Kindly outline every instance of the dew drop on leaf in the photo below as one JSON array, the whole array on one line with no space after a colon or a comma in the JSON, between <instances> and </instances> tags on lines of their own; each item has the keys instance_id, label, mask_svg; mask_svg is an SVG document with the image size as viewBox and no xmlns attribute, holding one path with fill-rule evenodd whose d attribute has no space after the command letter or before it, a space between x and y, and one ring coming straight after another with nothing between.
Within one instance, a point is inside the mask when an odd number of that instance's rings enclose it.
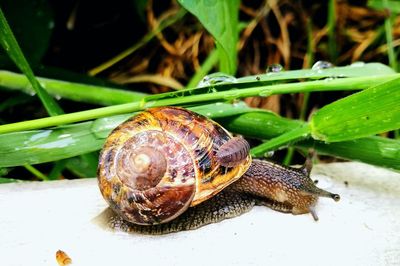
<instances>
[{"instance_id":1,"label":"dew drop on leaf","mask_svg":"<svg viewBox=\"0 0 400 266\"><path fill-rule=\"evenodd\" d=\"M268 66L266 70L266 73L277 73L282 71L283 70L283 66L279 64L272 64Z\"/></svg>"},{"instance_id":2,"label":"dew drop on leaf","mask_svg":"<svg viewBox=\"0 0 400 266\"><path fill-rule=\"evenodd\" d=\"M265 90L260 91L259 96L263 97L267 97L271 95L272 93L273 92L269 89L265 89Z\"/></svg>"},{"instance_id":3,"label":"dew drop on leaf","mask_svg":"<svg viewBox=\"0 0 400 266\"><path fill-rule=\"evenodd\" d=\"M269 152L265 152L263 156L266 158L270 158L274 155L274 151L267 151Z\"/></svg>"},{"instance_id":4,"label":"dew drop on leaf","mask_svg":"<svg viewBox=\"0 0 400 266\"><path fill-rule=\"evenodd\" d=\"M225 84L236 83L237 79L233 76L221 72L217 72L205 76L198 84L197 87L198 88L215 85L218 84Z\"/></svg>"},{"instance_id":5,"label":"dew drop on leaf","mask_svg":"<svg viewBox=\"0 0 400 266\"><path fill-rule=\"evenodd\" d=\"M361 61L358 61L354 62L349 66L354 67L362 67L366 64L365 63Z\"/></svg>"},{"instance_id":6,"label":"dew drop on leaf","mask_svg":"<svg viewBox=\"0 0 400 266\"><path fill-rule=\"evenodd\" d=\"M310 69L315 70L319 70L331 68L333 67L333 64L332 63L328 61L324 61L320 60L313 64L312 68Z\"/></svg>"}]
</instances>

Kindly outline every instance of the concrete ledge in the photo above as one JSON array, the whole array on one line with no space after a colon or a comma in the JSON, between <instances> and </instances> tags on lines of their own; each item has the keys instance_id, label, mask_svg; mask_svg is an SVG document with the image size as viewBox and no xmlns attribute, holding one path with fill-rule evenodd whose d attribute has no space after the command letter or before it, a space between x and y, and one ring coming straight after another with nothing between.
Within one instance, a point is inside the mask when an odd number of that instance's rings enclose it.
<instances>
[{"instance_id":1,"label":"concrete ledge","mask_svg":"<svg viewBox=\"0 0 400 266\"><path fill-rule=\"evenodd\" d=\"M0 184L0 208L2 212L0 223L1 230L0 245L1 265L57 265L55 258L56 251L60 249L66 252L71 258L74 265L228 265L400 265L400 174L395 172L359 163L336 163L316 166L313 171L313 179L319 179L319 186L341 195L341 201L336 203L328 199L321 199L317 208L320 220L315 223L310 215L296 216L275 212L264 207L256 207L251 211L241 216L195 230L160 236L146 236L107 231L95 222L107 206L98 191L96 179L40 183Z\"/></svg>"}]
</instances>

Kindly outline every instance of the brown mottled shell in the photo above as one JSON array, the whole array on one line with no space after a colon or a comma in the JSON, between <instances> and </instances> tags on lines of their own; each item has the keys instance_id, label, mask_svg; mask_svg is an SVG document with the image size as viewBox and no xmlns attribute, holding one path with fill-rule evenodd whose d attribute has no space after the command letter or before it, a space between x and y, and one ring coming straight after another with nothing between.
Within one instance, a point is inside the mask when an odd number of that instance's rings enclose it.
<instances>
[{"instance_id":1,"label":"brown mottled shell","mask_svg":"<svg viewBox=\"0 0 400 266\"><path fill-rule=\"evenodd\" d=\"M220 147L233 137L218 124L199 114L178 107L160 107L149 109L136 115L113 130L107 139L100 156L98 170L98 179L101 192L112 208L126 220L138 224L156 224L170 221L182 213L190 206L194 206L211 197L242 176L250 166L251 160L249 155L239 164L232 167L222 166L216 155ZM149 180L130 169L130 162L137 153L148 150L153 163L150 169ZM154 173L162 175L154 178Z\"/></svg>"}]
</instances>

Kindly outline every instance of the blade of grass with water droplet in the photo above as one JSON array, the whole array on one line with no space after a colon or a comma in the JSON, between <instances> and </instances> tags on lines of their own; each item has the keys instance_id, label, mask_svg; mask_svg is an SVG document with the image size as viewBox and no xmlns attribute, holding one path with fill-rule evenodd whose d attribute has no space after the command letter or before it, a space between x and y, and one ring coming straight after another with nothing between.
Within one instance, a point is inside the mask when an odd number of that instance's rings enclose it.
<instances>
[{"instance_id":1,"label":"blade of grass with water droplet","mask_svg":"<svg viewBox=\"0 0 400 266\"><path fill-rule=\"evenodd\" d=\"M145 97L142 101L93 109L79 112L62 115L55 117L49 117L4 125L0 125L0 133L14 132L16 131L36 129L89 120L114 115L138 111L151 107L175 105L193 105L208 102L212 102L226 100L227 95L226 91L218 91L216 92L185 96L184 95L176 94L166 93L158 95ZM266 91L268 91L268 95L306 92L348 90L363 89L375 84L379 84L385 81L394 79L400 76L400 74L394 74L392 75L372 76L349 78L330 80L321 80L295 83L272 85L261 86L249 88L236 89L230 97L238 99L246 97L262 95L266 96Z\"/></svg>"},{"instance_id":2,"label":"blade of grass with water droplet","mask_svg":"<svg viewBox=\"0 0 400 266\"><path fill-rule=\"evenodd\" d=\"M310 123L313 138L324 141L329 142L345 141L355 139L398 129L400 128L400 77L354 94L323 107L312 116Z\"/></svg>"}]
</instances>

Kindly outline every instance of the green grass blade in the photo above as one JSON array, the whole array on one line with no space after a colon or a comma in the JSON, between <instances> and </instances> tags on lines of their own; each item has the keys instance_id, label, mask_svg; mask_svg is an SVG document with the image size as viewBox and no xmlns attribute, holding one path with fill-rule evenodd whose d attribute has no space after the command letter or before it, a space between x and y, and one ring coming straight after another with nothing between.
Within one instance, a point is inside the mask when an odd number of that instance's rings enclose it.
<instances>
[{"instance_id":1,"label":"green grass blade","mask_svg":"<svg viewBox=\"0 0 400 266\"><path fill-rule=\"evenodd\" d=\"M29 164L34 164L53 161L76 156L85 153L98 150L105 139L99 139L91 133L92 122L86 122L76 125L66 126L55 129L30 131L13 133L0 135L0 155L2 159L0 163L3 167Z\"/></svg>"},{"instance_id":2,"label":"green grass blade","mask_svg":"<svg viewBox=\"0 0 400 266\"><path fill-rule=\"evenodd\" d=\"M264 143L253 148L252 148L250 152L252 156L257 157L263 157L266 152L271 151L283 146L287 146L294 143L309 137L310 133L310 129L308 124L304 124L296 128L270 140Z\"/></svg>"},{"instance_id":3,"label":"green grass blade","mask_svg":"<svg viewBox=\"0 0 400 266\"><path fill-rule=\"evenodd\" d=\"M313 115L310 122L313 138L329 142L345 141L368 136L400 128L400 78L395 79L354 94L323 107Z\"/></svg>"},{"instance_id":4,"label":"green grass blade","mask_svg":"<svg viewBox=\"0 0 400 266\"><path fill-rule=\"evenodd\" d=\"M241 98L253 96L268 96L276 94L281 94L316 91L328 91L347 90L364 89L372 85L381 83L384 81L390 80L400 76L399 74L390 75L372 76L351 78L335 79L286 84L270 85L263 85L255 87L243 89L233 89L229 91L218 91L211 93L204 92L203 94L180 97L181 95L173 93L166 93L158 95L145 97L141 102L136 102L106 107L51 117L44 118L4 125L0 125L0 134L10 132L43 128L94 119L118 114L129 113L152 107L160 106L179 105L184 105L214 101L230 101ZM227 84L231 86L237 86L237 84Z\"/></svg>"},{"instance_id":5,"label":"green grass blade","mask_svg":"<svg viewBox=\"0 0 400 266\"><path fill-rule=\"evenodd\" d=\"M12 183L21 182L22 182L22 181L18 179L6 178L0 177L0 184Z\"/></svg>"},{"instance_id":6,"label":"green grass blade","mask_svg":"<svg viewBox=\"0 0 400 266\"><path fill-rule=\"evenodd\" d=\"M328 19L327 23L328 31L328 47L330 58L331 59L333 63L335 63L337 58L337 51L336 42L337 44L336 35L336 0L329 0L328 9Z\"/></svg>"},{"instance_id":7,"label":"green grass blade","mask_svg":"<svg viewBox=\"0 0 400 266\"><path fill-rule=\"evenodd\" d=\"M385 65L378 63L369 63L367 64L359 63L353 65L328 69L314 70L310 69L302 70L285 71L280 73L274 73L256 76L260 79L258 81L255 76L246 77L237 79L237 83L220 86L214 86L218 91L223 89L226 90L239 86L242 88L247 88L271 85L273 83L280 82L285 82L298 79L316 79L338 77L346 77L381 76L385 81L384 75L396 74L393 70ZM105 105L109 105L122 104L141 100L146 94L135 92L115 89L102 86L96 86L57 80L44 78L38 78L39 81L46 89L49 93L57 98L63 98L83 102ZM7 71L0 71L0 87L15 90L20 90L31 95L35 92L27 79L24 75ZM180 96L182 93L190 95L194 92L201 92L202 90L198 89L180 90L175 93L166 93L159 95L151 96L155 99ZM363 88L366 86L361 87L357 84L350 84L350 88ZM326 83L336 83L336 80L329 79ZM369 80L361 80L361 83L369 84ZM207 92L207 87L203 91Z\"/></svg>"},{"instance_id":8,"label":"green grass blade","mask_svg":"<svg viewBox=\"0 0 400 266\"><path fill-rule=\"evenodd\" d=\"M275 137L283 134L301 126L305 123L301 121L288 119L269 112L250 112L235 116L217 119L218 122L223 125L231 131L238 133L250 138L259 139L271 139Z\"/></svg>"},{"instance_id":9,"label":"green grass blade","mask_svg":"<svg viewBox=\"0 0 400 266\"><path fill-rule=\"evenodd\" d=\"M338 142L327 144L323 142L315 141L310 140L296 143L296 147L315 149L319 154L323 154L333 156L350 160L354 160L397 170L400 170L400 141L382 137L373 136L349 141Z\"/></svg>"},{"instance_id":10,"label":"green grass blade","mask_svg":"<svg viewBox=\"0 0 400 266\"><path fill-rule=\"evenodd\" d=\"M359 62L348 66L340 67L336 67L328 69L309 69L285 71L274 73L269 73L261 75L249 76L237 79L233 82L227 82L214 84L200 88L192 88L181 90L177 92L171 92L149 96L145 99L149 101L167 98L173 98L199 94L213 93L225 91L229 91L233 89L249 89L253 88L258 91L258 88L262 87L266 89L270 86L278 83L292 81L300 79L305 80L309 80L324 79L308 91L317 91L317 86L328 86L332 85L333 90L335 86L342 88L339 90L348 89L353 90L359 88L364 88L371 82L375 83L387 81L397 73L389 67L379 63L366 63ZM309 83L297 83L289 86L299 87ZM270 91L266 90L259 96L269 96ZM343 81L343 77L351 77L356 79ZM344 88L342 87L343 82L347 83L350 87ZM359 81L356 77L360 77ZM220 77L217 74L217 79Z\"/></svg>"},{"instance_id":11,"label":"green grass blade","mask_svg":"<svg viewBox=\"0 0 400 266\"><path fill-rule=\"evenodd\" d=\"M336 79L334 78L353 77L375 76L382 75L388 75L397 73L392 69L384 64L378 63L369 63L357 62L347 66L334 67L325 69L306 69L275 72L259 75L252 76L248 76L241 78L237 78L237 83L247 82L256 80L256 77L258 77L257 81L262 82L270 82L285 81L302 79L303 80L307 80L329 78Z\"/></svg>"},{"instance_id":12,"label":"green grass blade","mask_svg":"<svg viewBox=\"0 0 400 266\"><path fill-rule=\"evenodd\" d=\"M0 7L0 42L3 47L11 58L19 68L27 77L33 88L39 97L41 101L48 113L48 114L52 116L62 114L63 112L54 99L41 87L39 83L36 79L18 44L11 30Z\"/></svg>"},{"instance_id":13,"label":"green grass blade","mask_svg":"<svg viewBox=\"0 0 400 266\"><path fill-rule=\"evenodd\" d=\"M35 176L40 180L44 181L49 180L48 177L34 167L30 165L26 164L24 166L26 169L27 170Z\"/></svg>"},{"instance_id":14,"label":"green grass blade","mask_svg":"<svg viewBox=\"0 0 400 266\"><path fill-rule=\"evenodd\" d=\"M147 94L143 93L130 91L99 86L90 85L44 78L36 78L44 88L46 88L47 92L57 98L64 98L80 102L84 102L102 105L111 105L127 103L135 101L140 101ZM14 90L19 90L31 95L35 93L28 80L24 75L6 71L0 71L0 85L2 88Z\"/></svg>"},{"instance_id":15,"label":"green grass blade","mask_svg":"<svg viewBox=\"0 0 400 266\"><path fill-rule=\"evenodd\" d=\"M388 53L389 65L395 70L397 70L397 61L394 49L393 40L392 20L393 16L391 14L385 18L384 27L385 25L386 42ZM389 9L389 5L388 0L383 0L383 4L385 8Z\"/></svg>"},{"instance_id":16,"label":"green grass blade","mask_svg":"<svg viewBox=\"0 0 400 266\"><path fill-rule=\"evenodd\" d=\"M191 13L197 17L202 24L213 36L216 42L216 44L220 57L220 71L229 74L234 74L236 71L237 50L236 46L238 41L238 17L240 0L203 1L185 0L177 0L181 5Z\"/></svg>"},{"instance_id":17,"label":"green grass blade","mask_svg":"<svg viewBox=\"0 0 400 266\"><path fill-rule=\"evenodd\" d=\"M385 1L379 0L368 0L368 6L375 9L381 10L385 8L388 8L391 12L396 14L400 13L400 1L396 0L389 0Z\"/></svg>"},{"instance_id":18,"label":"green grass blade","mask_svg":"<svg viewBox=\"0 0 400 266\"><path fill-rule=\"evenodd\" d=\"M60 178L62 174L62 172L65 168L65 166L67 162L67 160L59 160L55 162L53 167L48 175L49 180L56 180Z\"/></svg>"}]
</instances>

